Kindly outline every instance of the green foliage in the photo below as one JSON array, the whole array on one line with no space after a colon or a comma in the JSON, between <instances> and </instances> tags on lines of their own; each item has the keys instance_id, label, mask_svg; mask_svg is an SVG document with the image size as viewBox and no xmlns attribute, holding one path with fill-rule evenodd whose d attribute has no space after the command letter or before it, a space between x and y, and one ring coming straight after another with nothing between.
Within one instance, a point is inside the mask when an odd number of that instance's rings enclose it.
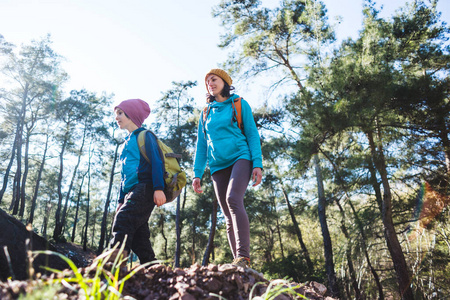
<instances>
[{"instance_id":1,"label":"green foliage","mask_svg":"<svg viewBox=\"0 0 450 300\"><path fill-rule=\"evenodd\" d=\"M280 257L270 262L267 262L262 266L261 271L269 278L278 278L285 277L292 278L293 281L298 282L314 281L321 282L325 282L326 275L324 268L317 268L316 274L310 274L307 264L303 256L299 253L291 253L285 257ZM321 266L322 262L315 262Z\"/></svg>"},{"instance_id":2,"label":"green foliage","mask_svg":"<svg viewBox=\"0 0 450 300\"><path fill-rule=\"evenodd\" d=\"M291 295L300 299L309 299L306 297L296 292L295 289L299 287L300 286L292 286L290 282L288 280L278 279L280 280L275 280L270 283L265 293L261 296L256 297L252 297L254 291L257 285L254 285L250 294L249 299L256 300L269 300L276 299L279 295L283 294L284 295Z\"/></svg>"},{"instance_id":3,"label":"green foliage","mask_svg":"<svg viewBox=\"0 0 450 300\"><path fill-rule=\"evenodd\" d=\"M94 276L92 277L81 274L79 270L72 261L60 253L49 251L35 251L34 255L44 254L45 255L56 255L66 262L69 266L73 273L69 274L66 272L51 269L49 270L61 275L56 279L50 280L44 284L50 286L63 286L87 299L123 299L122 294L125 282L131 278L136 273L149 265L150 263L144 264L134 269L126 275L122 277L120 275L120 269L128 259L122 257L124 244L121 249L113 248L105 252L96 259L95 264L91 265L95 272ZM32 292L23 299L40 299L42 292L38 292L37 295ZM113 261L111 266L106 269L106 263ZM48 293L52 293L52 289L47 287ZM78 293L81 287L82 293ZM115 258L113 254L116 254Z\"/></svg>"}]
</instances>

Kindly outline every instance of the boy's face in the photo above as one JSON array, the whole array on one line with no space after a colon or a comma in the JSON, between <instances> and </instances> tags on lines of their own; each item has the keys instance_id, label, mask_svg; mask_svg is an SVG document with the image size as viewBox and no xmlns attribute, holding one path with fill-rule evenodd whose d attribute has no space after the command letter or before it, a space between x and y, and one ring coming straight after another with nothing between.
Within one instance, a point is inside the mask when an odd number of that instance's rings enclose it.
<instances>
[{"instance_id":1,"label":"boy's face","mask_svg":"<svg viewBox=\"0 0 450 300\"><path fill-rule=\"evenodd\" d=\"M120 129L124 129L128 130L132 124L135 124L125 115L124 111L119 108L118 107L115 111L116 116L115 118L118 125Z\"/></svg>"}]
</instances>

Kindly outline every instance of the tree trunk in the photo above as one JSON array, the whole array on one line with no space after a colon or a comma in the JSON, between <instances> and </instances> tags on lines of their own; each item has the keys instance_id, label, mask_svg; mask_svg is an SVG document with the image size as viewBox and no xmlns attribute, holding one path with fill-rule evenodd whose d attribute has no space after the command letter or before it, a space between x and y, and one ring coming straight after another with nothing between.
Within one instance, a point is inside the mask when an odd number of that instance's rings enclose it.
<instances>
[{"instance_id":1,"label":"tree trunk","mask_svg":"<svg viewBox=\"0 0 450 300\"><path fill-rule=\"evenodd\" d=\"M181 238L180 218L180 196L179 194L177 198L176 215L176 244L175 261L174 265L176 268L180 267Z\"/></svg>"},{"instance_id":2,"label":"tree trunk","mask_svg":"<svg viewBox=\"0 0 450 300\"><path fill-rule=\"evenodd\" d=\"M168 240L164 232L164 228L165 222L166 221L163 213L161 212L160 216L160 220L159 222L161 229L161 234L164 240L164 253L166 261L168 258L167 253L168 255L168 250L167 252L168 246Z\"/></svg>"},{"instance_id":3,"label":"tree trunk","mask_svg":"<svg viewBox=\"0 0 450 300\"><path fill-rule=\"evenodd\" d=\"M324 245L325 264L330 292L335 297L339 298L340 294L335 272L334 267L333 254L331 238L329 232L326 220L326 202L321 169L318 155L316 152L313 157L315 168L318 187L318 213L321 226Z\"/></svg>"},{"instance_id":4,"label":"tree trunk","mask_svg":"<svg viewBox=\"0 0 450 300\"><path fill-rule=\"evenodd\" d=\"M18 131L16 135L17 151L16 155L17 159L16 161L17 163L16 173L14 177L13 190L13 195L10 209L13 208L12 214L15 215L18 213L20 197L21 188L20 188L22 161L22 148L23 130L25 121L26 109L26 105L28 96L29 86L28 81L25 85L23 94L22 95L22 104L20 112L18 118L18 125L17 129Z\"/></svg>"},{"instance_id":5,"label":"tree trunk","mask_svg":"<svg viewBox=\"0 0 450 300\"><path fill-rule=\"evenodd\" d=\"M73 242L75 241L76 229L78 221L78 217L79 211L80 201L82 192L83 182L84 184L84 179L86 175L83 175L81 182L77 199L76 209L74 219L73 229L72 232L71 241Z\"/></svg>"},{"instance_id":6,"label":"tree trunk","mask_svg":"<svg viewBox=\"0 0 450 300\"><path fill-rule=\"evenodd\" d=\"M314 270L313 264L310 258L310 256L306 246L303 241L302 234L296 219L295 216L294 212L289 200L288 195L284 187L281 184L281 188L288 208L292 222L293 222L294 228L295 231L298 239L305 259L307 263L308 269L309 274L313 274Z\"/></svg>"},{"instance_id":7,"label":"tree trunk","mask_svg":"<svg viewBox=\"0 0 450 300\"><path fill-rule=\"evenodd\" d=\"M32 199L31 204L30 214L27 222L32 224L34 220L34 215L40 184L41 179L45 164L47 151L48 149L49 136L47 133L46 138L46 140L43 155L36 182Z\"/></svg>"},{"instance_id":8,"label":"tree trunk","mask_svg":"<svg viewBox=\"0 0 450 300\"><path fill-rule=\"evenodd\" d=\"M283 260L285 257L284 252L284 248L281 233L281 228L278 216L278 214L277 213L276 223L276 227L279 240L281 253ZM276 210L276 205L275 208Z\"/></svg>"},{"instance_id":9,"label":"tree trunk","mask_svg":"<svg viewBox=\"0 0 450 300\"><path fill-rule=\"evenodd\" d=\"M94 240L95 232L96 222L97 214L98 210L96 209L94 209L94 213L92 218L92 222L90 223L93 223L92 226L91 244L92 245L94 245Z\"/></svg>"},{"instance_id":10,"label":"tree trunk","mask_svg":"<svg viewBox=\"0 0 450 300\"><path fill-rule=\"evenodd\" d=\"M358 285L357 278L352 259L352 242L346 226L345 223L346 217L345 212L342 207L338 199L334 199L339 209L341 216L341 230L345 237L347 241L346 250L345 250L350 277L351 283L355 292L355 297L357 300L362 299L361 294L361 292Z\"/></svg>"},{"instance_id":11,"label":"tree trunk","mask_svg":"<svg viewBox=\"0 0 450 300\"><path fill-rule=\"evenodd\" d=\"M446 127L444 126L442 126L443 129L439 131L439 135L443 146L443 149L445 157L445 161L447 172L447 176L450 177L450 142L448 137L449 133L446 129Z\"/></svg>"},{"instance_id":12,"label":"tree trunk","mask_svg":"<svg viewBox=\"0 0 450 300\"><path fill-rule=\"evenodd\" d=\"M192 234L191 251L190 249L191 255L191 264L194 264L196 260L196 246L195 248L196 242L196 225L197 219L195 216L192 223Z\"/></svg>"},{"instance_id":13,"label":"tree trunk","mask_svg":"<svg viewBox=\"0 0 450 300\"><path fill-rule=\"evenodd\" d=\"M25 191L27 178L28 174L29 164L29 147L30 137L30 133L27 129L27 134L25 144L24 166L24 173L23 173L21 186L20 199L19 215L22 219L23 218L25 209L26 199L26 193Z\"/></svg>"},{"instance_id":14,"label":"tree trunk","mask_svg":"<svg viewBox=\"0 0 450 300\"><path fill-rule=\"evenodd\" d=\"M210 262L210 258L212 251L213 253L214 245L214 240L217 222L218 201L217 200L215 196L214 195L213 203L213 207L211 215L211 226L207 245L203 258L202 262L202 266L207 266Z\"/></svg>"},{"instance_id":15,"label":"tree trunk","mask_svg":"<svg viewBox=\"0 0 450 300\"><path fill-rule=\"evenodd\" d=\"M363 226L363 225L352 202L349 200L348 202L351 208L357 224L361 237L362 249L368 265L370 269L376 283L378 290L378 298L379 300L383 300L385 299L382 285L380 279L380 278L377 272L373 266L368 252L368 248L366 244L367 239L365 233Z\"/></svg>"},{"instance_id":16,"label":"tree trunk","mask_svg":"<svg viewBox=\"0 0 450 300\"><path fill-rule=\"evenodd\" d=\"M68 206L69 201L71 192L75 181L78 170L80 164L86 137L87 127L85 123L82 141L79 151L77 162L75 166L72 174L72 178L68 189L66 194L64 206L61 218L60 227L61 225L60 234L58 235L63 235L65 230L66 218Z\"/></svg>"},{"instance_id":17,"label":"tree trunk","mask_svg":"<svg viewBox=\"0 0 450 300\"><path fill-rule=\"evenodd\" d=\"M90 201L90 190L91 176L90 171L91 163L91 159L92 153L90 148L89 150L89 154L88 169L87 173L88 177L87 198L86 209L86 220L84 229L83 248L84 251L87 251L87 237L89 222L89 217L90 211L89 213Z\"/></svg>"},{"instance_id":18,"label":"tree trunk","mask_svg":"<svg viewBox=\"0 0 450 300\"><path fill-rule=\"evenodd\" d=\"M109 184L107 195L105 203L101 225L101 229L99 245L98 247L97 254L101 254L103 252L105 245L105 239L107 228L107 224L109 208L111 201L111 193L113 185L116 164L118 155L118 151L120 144L121 143L117 143L114 155L112 167L111 168Z\"/></svg>"},{"instance_id":19,"label":"tree trunk","mask_svg":"<svg viewBox=\"0 0 450 300\"><path fill-rule=\"evenodd\" d=\"M89 223L89 219L90 211L89 213L90 201L90 180L91 178L89 170L88 173L88 189L86 203L86 209L85 213L86 215L86 219L84 227L83 242L83 250L86 251L87 251L87 242L88 238L87 237Z\"/></svg>"},{"instance_id":20,"label":"tree trunk","mask_svg":"<svg viewBox=\"0 0 450 300\"><path fill-rule=\"evenodd\" d=\"M362 245L362 250L366 259L367 263L376 283L378 290L378 300L384 300L384 294L382 286L378 274L372 264L368 252L368 248L366 244L367 239L365 233L363 225L349 196L347 194L348 202L350 206L358 228L361 237L360 241ZM326 154L322 152L327 159L332 164L335 171L335 174L342 189L346 194L348 190L347 185L340 175L336 166L332 160ZM378 183L376 177L372 162L369 162L369 167L371 175L371 180L377 195L380 195L381 200L381 194ZM339 202L337 202L339 208L343 211L341 207ZM381 201L376 201L381 205ZM344 221L347 217L343 217Z\"/></svg>"},{"instance_id":21,"label":"tree trunk","mask_svg":"<svg viewBox=\"0 0 450 300\"><path fill-rule=\"evenodd\" d=\"M3 196L6 190L9 178L10 170L11 172L12 164L14 163L17 146L16 139L17 141L17 136L14 140L12 149L11 154L10 160L4 174L2 188L0 191L0 203L2 202ZM16 135L18 134L16 131Z\"/></svg>"},{"instance_id":22,"label":"tree trunk","mask_svg":"<svg viewBox=\"0 0 450 300\"><path fill-rule=\"evenodd\" d=\"M12 210L12 215L16 215L18 213L20 197L20 188L21 168L21 147L18 147L17 159L16 162L17 164L16 169L16 173L14 177L13 186L13 190L12 199L10 207L10 210Z\"/></svg>"},{"instance_id":23,"label":"tree trunk","mask_svg":"<svg viewBox=\"0 0 450 300\"><path fill-rule=\"evenodd\" d=\"M58 197L58 201L56 210L55 215L55 226L53 234L53 238L56 242L60 239L61 231L62 233L61 214L62 202L63 198L62 191L62 184L64 165L64 156L65 150L68 140L68 133L66 132L61 150L59 157L60 163L57 185Z\"/></svg>"},{"instance_id":24,"label":"tree trunk","mask_svg":"<svg viewBox=\"0 0 450 300\"><path fill-rule=\"evenodd\" d=\"M411 276L400 244L394 227L392 216L392 198L385 159L384 156L380 129L378 129L378 146L375 143L372 131L367 132L371 152L375 166L381 178L383 189L383 197L382 218L383 220L385 237L387 244L394 266L396 272L399 285L399 290L401 297L405 300L414 299L413 292L410 286L411 280Z\"/></svg>"}]
</instances>

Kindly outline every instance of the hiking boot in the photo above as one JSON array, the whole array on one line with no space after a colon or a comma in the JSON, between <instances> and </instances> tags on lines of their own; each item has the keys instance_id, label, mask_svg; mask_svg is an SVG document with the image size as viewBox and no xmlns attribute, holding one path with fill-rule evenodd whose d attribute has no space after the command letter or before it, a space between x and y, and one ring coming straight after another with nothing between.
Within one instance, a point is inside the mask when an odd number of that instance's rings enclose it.
<instances>
[{"instance_id":1,"label":"hiking boot","mask_svg":"<svg viewBox=\"0 0 450 300\"><path fill-rule=\"evenodd\" d=\"M233 260L232 265L242 267L245 269L246 268L250 268L250 259L245 257L238 257Z\"/></svg>"}]
</instances>

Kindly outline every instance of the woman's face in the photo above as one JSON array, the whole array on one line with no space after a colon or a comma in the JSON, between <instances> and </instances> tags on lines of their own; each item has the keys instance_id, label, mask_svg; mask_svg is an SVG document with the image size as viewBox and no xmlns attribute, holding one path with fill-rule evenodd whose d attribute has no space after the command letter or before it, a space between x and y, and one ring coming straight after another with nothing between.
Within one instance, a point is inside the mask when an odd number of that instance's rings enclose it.
<instances>
[{"instance_id":1,"label":"woman's face","mask_svg":"<svg viewBox=\"0 0 450 300\"><path fill-rule=\"evenodd\" d=\"M210 74L206 79L206 83L208 90L209 94L215 97L219 95L222 91L224 87L225 83L224 83L223 79L218 76L214 74Z\"/></svg>"}]
</instances>

